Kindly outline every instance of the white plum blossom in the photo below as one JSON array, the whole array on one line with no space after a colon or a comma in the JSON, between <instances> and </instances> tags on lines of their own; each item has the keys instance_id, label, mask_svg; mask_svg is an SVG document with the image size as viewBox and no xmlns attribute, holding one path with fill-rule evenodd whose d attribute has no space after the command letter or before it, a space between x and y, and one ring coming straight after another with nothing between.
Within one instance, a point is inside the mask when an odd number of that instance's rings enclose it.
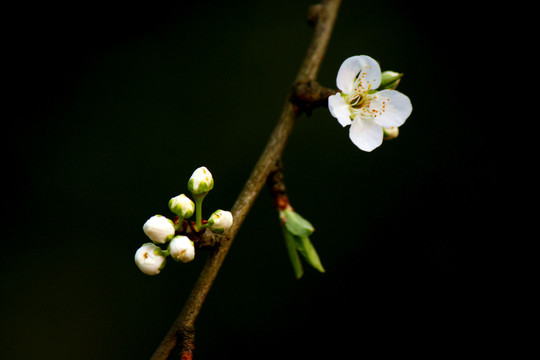
<instances>
[{"instance_id":1,"label":"white plum blossom","mask_svg":"<svg viewBox=\"0 0 540 360\"><path fill-rule=\"evenodd\" d=\"M148 219L143 226L143 230L148 237L155 243L164 244L168 241L172 239L175 233L175 229L173 221L163 216L159 215L155 215Z\"/></svg>"},{"instance_id":2,"label":"white plum blossom","mask_svg":"<svg viewBox=\"0 0 540 360\"><path fill-rule=\"evenodd\" d=\"M208 220L208 225L210 225L210 229L214 232L218 233L222 233L227 230L232 226L233 222L233 217L231 212L222 210L216 210L210 217Z\"/></svg>"},{"instance_id":3,"label":"white plum blossom","mask_svg":"<svg viewBox=\"0 0 540 360\"><path fill-rule=\"evenodd\" d=\"M343 127L350 125L350 138L353 143L362 150L370 152L382 144L385 129L391 132L401 126L412 112L412 104L407 96L395 90L388 90L374 91L381 85L381 72L379 64L369 56L362 55L348 58L344 61L339 69L336 82L340 92L329 97L328 102L329 109L331 113Z\"/></svg>"},{"instance_id":4,"label":"white plum blossom","mask_svg":"<svg viewBox=\"0 0 540 360\"><path fill-rule=\"evenodd\" d=\"M159 247L152 243L143 244L136 252L134 259L136 264L142 272L148 275L156 275L160 273L161 269L165 266L166 260L164 255Z\"/></svg>"},{"instance_id":5,"label":"white plum blossom","mask_svg":"<svg viewBox=\"0 0 540 360\"><path fill-rule=\"evenodd\" d=\"M170 253L174 260L179 261L186 263L194 259L195 255L195 251L194 242L186 236L181 235L179 236L175 236L171 241L169 245L169 249Z\"/></svg>"}]
</instances>

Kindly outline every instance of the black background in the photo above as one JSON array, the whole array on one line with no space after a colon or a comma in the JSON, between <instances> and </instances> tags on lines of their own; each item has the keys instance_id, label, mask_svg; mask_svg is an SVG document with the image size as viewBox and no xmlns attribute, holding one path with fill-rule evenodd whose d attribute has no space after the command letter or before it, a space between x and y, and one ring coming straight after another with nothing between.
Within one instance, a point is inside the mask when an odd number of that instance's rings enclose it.
<instances>
[{"instance_id":1,"label":"black background","mask_svg":"<svg viewBox=\"0 0 540 360\"><path fill-rule=\"evenodd\" d=\"M202 267L206 254L198 251L196 261L188 264L169 263L158 277L143 276L133 263L134 252L146 239L140 227L154 213L168 215L168 198L187 191L186 182L195 168L206 165L214 175L215 187L205 202L206 216L216 208L230 209L265 144L306 51L312 33L304 17L311 2L278 0L254 2L201 1L194 3L117 4L92 2L71 4L22 5L8 9L5 52L8 95L4 121L5 179L2 275L1 358L10 359L148 359L179 312ZM405 73L399 90L409 96L414 107L398 138L367 154L351 144L348 134L324 108L299 119L283 156L287 186L293 207L316 226L312 240L327 271L323 275L307 267L303 279L295 281L269 194L263 189L233 245L197 321L196 359L333 358L379 354L437 355L463 352L493 321L485 295L493 273L487 265L490 238L501 230L499 200L492 195L500 188L500 153L493 151L494 129L486 124L487 108L475 100L489 96L481 62L499 32L483 23L485 12L461 2L433 7L396 1L368 2L344 0L319 76L320 83L334 88L338 67L348 56L366 54L380 61L382 69Z\"/></svg>"}]
</instances>

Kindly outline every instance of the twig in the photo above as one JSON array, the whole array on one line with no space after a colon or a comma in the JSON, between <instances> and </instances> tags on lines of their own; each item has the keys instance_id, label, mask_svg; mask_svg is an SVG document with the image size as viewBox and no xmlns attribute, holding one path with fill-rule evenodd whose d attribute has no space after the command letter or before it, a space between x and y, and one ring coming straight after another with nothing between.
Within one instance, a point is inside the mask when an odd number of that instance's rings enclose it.
<instances>
[{"instance_id":1,"label":"twig","mask_svg":"<svg viewBox=\"0 0 540 360\"><path fill-rule=\"evenodd\" d=\"M267 187L274 202L274 207L278 210L284 210L289 204L288 195L287 197L286 188L283 178L282 165L282 161L278 160L276 167L269 175L267 178Z\"/></svg>"},{"instance_id":2,"label":"twig","mask_svg":"<svg viewBox=\"0 0 540 360\"><path fill-rule=\"evenodd\" d=\"M298 114L304 112L309 116L314 108L321 107L328 107L328 97L336 93L338 91L336 90L324 87L314 81L304 81L293 84L293 91L289 100L298 107Z\"/></svg>"},{"instance_id":3,"label":"twig","mask_svg":"<svg viewBox=\"0 0 540 360\"><path fill-rule=\"evenodd\" d=\"M206 232L204 236L217 236L217 245L212 249L205 265L181 312L153 355L151 360L163 360L176 353L183 360L192 359L192 352L194 348L194 324L206 297L234 239L254 202L270 173L275 169L277 161L281 158L283 151L296 119L302 110L290 100L299 86L294 86L287 98L277 124L272 133L264 150L231 210L234 218L234 224L228 232L222 235L212 235ZM309 21L314 24L314 33L305 58L293 84L314 82L320 67L335 21L341 0L323 0L321 4L312 6L309 12Z\"/></svg>"}]
</instances>

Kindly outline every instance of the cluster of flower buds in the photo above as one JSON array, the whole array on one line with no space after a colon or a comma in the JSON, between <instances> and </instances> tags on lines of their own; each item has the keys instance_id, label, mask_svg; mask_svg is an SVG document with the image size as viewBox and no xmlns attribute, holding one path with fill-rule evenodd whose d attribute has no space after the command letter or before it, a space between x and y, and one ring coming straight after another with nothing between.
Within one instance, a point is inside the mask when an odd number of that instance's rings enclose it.
<instances>
[{"instance_id":1,"label":"cluster of flower buds","mask_svg":"<svg viewBox=\"0 0 540 360\"><path fill-rule=\"evenodd\" d=\"M233 225L233 217L229 211L217 210L211 214L208 220L202 219L202 203L204 198L214 186L214 182L211 172L205 167L199 167L193 174L188 182L188 188L192 195L194 201L184 194L179 195L170 199L168 204L169 208L176 216L173 220L161 215L155 215L149 218L143 226L143 231L152 242L143 244L135 253L135 263L143 273L150 275L158 275L165 265L167 256L171 256L175 261L185 263L193 260L195 256L195 239L200 239L203 232L207 229L216 233L224 233ZM193 215L195 215L195 221L188 221ZM167 249L163 249L158 245L167 245Z\"/></svg>"}]
</instances>

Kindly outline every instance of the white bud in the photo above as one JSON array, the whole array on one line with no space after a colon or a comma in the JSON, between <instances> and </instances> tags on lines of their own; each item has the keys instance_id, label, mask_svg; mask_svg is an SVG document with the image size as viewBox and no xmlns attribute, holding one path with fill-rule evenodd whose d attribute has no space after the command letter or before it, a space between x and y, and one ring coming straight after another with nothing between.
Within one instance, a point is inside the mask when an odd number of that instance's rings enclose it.
<instances>
[{"instance_id":1,"label":"white bud","mask_svg":"<svg viewBox=\"0 0 540 360\"><path fill-rule=\"evenodd\" d=\"M379 86L379 90L386 89L395 89L398 85L403 74L392 71L384 71L381 75L381 82Z\"/></svg>"},{"instance_id":2,"label":"white bud","mask_svg":"<svg viewBox=\"0 0 540 360\"><path fill-rule=\"evenodd\" d=\"M200 194L209 192L214 187L214 181L212 175L208 169L203 166L195 170L192 175L188 182L188 189L194 194Z\"/></svg>"},{"instance_id":3,"label":"white bud","mask_svg":"<svg viewBox=\"0 0 540 360\"><path fill-rule=\"evenodd\" d=\"M175 197L171 198L168 205L171 211L177 215L183 218L190 218L193 214L195 209L195 205L193 201L185 195L182 194Z\"/></svg>"},{"instance_id":4,"label":"white bud","mask_svg":"<svg viewBox=\"0 0 540 360\"><path fill-rule=\"evenodd\" d=\"M136 264L142 272L148 275L155 275L159 274L161 270L165 265L166 259L159 247L152 243L148 243L143 245L136 251L134 260Z\"/></svg>"},{"instance_id":5,"label":"white bud","mask_svg":"<svg viewBox=\"0 0 540 360\"><path fill-rule=\"evenodd\" d=\"M217 233L222 233L227 230L232 226L233 222L233 217L231 212L222 210L216 210L211 216L208 221L211 230Z\"/></svg>"},{"instance_id":6,"label":"white bud","mask_svg":"<svg viewBox=\"0 0 540 360\"><path fill-rule=\"evenodd\" d=\"M145 233L153 242L163 244L165 243L174 237L175 231L174 223L169 219L160 215L156 215L149 218L143 226L143 230Z\"/></svg>"},{"instance_id":7,"label":"white bud","mask_svg":"<svg viewBox=\"0 0 540 360\"><path fill-rule=\"evenodd\" d=\"M392 128L383 128L383 133L384 135L383 139L386 140L390 140L398 137L399 133L399 129L396 127Z\"/></svg>"},{"instance_id":8,"label":"white bud","mask_svg":"<svg viewBox=\"0 0 540 360\"><path fill-rule=\"evenodd\" d=\"M171 241L169 245L169 251L174 260L179 261L186 263L194 259L195 255L195 251L194 242L186 236L175 236Z\"/></svg>"}]
</instances>

